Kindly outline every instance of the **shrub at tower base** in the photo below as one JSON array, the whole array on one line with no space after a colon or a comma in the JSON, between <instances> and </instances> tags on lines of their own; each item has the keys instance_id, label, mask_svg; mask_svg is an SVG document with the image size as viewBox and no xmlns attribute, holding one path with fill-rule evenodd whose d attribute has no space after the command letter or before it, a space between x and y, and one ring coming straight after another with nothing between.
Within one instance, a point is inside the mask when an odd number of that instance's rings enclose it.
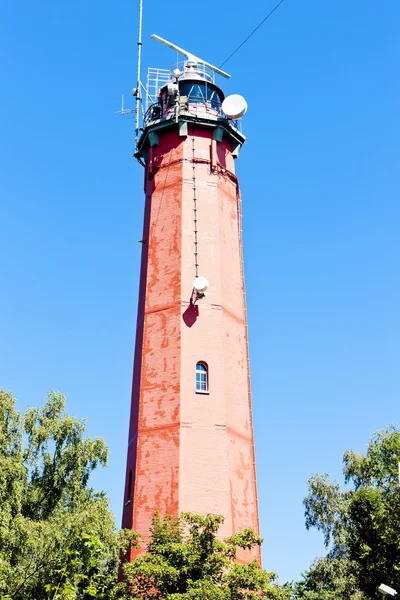
<instances>
[{"instance_id":1,"label":"shrub at tower base","mask_svg":"<svg viewBox=\"0 0 400 600\"><path fill-rule=\"evenodd\" d=\"M201 516L184 512L180 518L167 517L161 520L157 514L153 519L150 538L146 553L123 567L131 596L136 599L173 600L254 600L265 597L277 600L289 597L288 591L274 583L276 576L263 570L256 560L243 565L235 564L237 548L250 549L263 542L250 528L221 541L217 536L219 526L223 521L223 517L216 515Z\"/></svg>"},{"instance_id":2,"label":"shrub at tower base","mask_svg":"<svg viewBox=\"0 0 400 600\"><path fill-rule=\"evenodd\" d=\"M103 440L85 437L85 423L65 413L65 399L60 393L50 392L43 408L29 408L23 415L16 410L14 396L0 389L0 600L100 600L165 599L240 600L263 597L264 593L269 597L277 600L283 597L281 589L273 584L274 576L261 570L258 564L236 565L234 560L236 547L249 547L262 541L249 530L221 542L217 538L217 531L223 517L184 515L179 519L154 517L152 535L146 553L132 563L124 565L126 576L123 582L118 582L118 565L130 546L139 547L139 537L132 531L116 532L114 519L105 496L89 487L90 474L99 465L106 466L108 450Z\"/></svg>"}]
</instances>

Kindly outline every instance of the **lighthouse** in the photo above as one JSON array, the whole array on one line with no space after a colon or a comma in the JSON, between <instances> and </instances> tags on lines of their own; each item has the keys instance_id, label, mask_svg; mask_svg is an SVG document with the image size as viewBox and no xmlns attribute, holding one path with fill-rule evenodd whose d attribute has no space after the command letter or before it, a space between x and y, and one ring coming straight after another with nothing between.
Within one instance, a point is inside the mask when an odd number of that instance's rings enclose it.
<instances>
[{"instance_id":1,"label":"lighthouse","mask_svg":"<svg viewBox=\"0 0 400 600\"><path fill-rule=\"evenodd\" d=\"M225 519L220 531L223 538L247 527L259 531L244 278L243 270L241 198L235 163L245 139L238 121L247 108L242 96L226 96L215 82L215 75L229 76L224 72L166 41L153 36L185 55L186 60L172 70L149 69L147 84L147 105L134 154L144 167L144 187L145 199L140 282L122 526L133 529L147 540L154 511L177 516L182 512L222 514ZM237 554L239 561L260 556L257 549Z\"/></svg>"}]
</instances>

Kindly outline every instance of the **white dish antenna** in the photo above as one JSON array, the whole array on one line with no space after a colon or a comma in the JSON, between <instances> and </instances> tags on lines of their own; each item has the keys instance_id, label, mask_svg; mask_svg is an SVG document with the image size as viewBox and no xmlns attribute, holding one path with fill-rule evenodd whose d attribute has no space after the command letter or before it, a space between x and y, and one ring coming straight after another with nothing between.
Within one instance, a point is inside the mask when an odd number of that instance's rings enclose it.
<instances>
[{"instance_id":1,"label":"white dish antenna","mask_svg":"<svg viewBox=\"0 0 400 600\"><path fill-rule=\"evenodd\" d=\"M203 294L207 291L208 287L208 282L206 278L202 276L198 276L194 281L193 286L194 289L201 294Z\"/></svg>"},{"instance_id":2,"label":"white dish antenna","mask_svg":"<svg viewBox=\"0 0 400 600\"><path fill-rule=\"evenodd\" d=\"M247 111L248 106L246 101L243 96L237 94L233 94L224 99L222 105L222 109L228 118L233 119L238 119L242 117Z\"/></svg>"},{"instance_id":3,"label":"white dish antenna","mask_svg":"<svg viewBox=\"0 0 400 600\"><path fill-rule=\"evenodd\" d=\"M152 38L170 48L175 50L186 57L188 61L193 62L197 64L201 64L207 67L216 73L226 78L230 78L229 74L214 66L200 58L185 50L166 40L155 34L152 34Z\"/></svg>"}]
</instances>

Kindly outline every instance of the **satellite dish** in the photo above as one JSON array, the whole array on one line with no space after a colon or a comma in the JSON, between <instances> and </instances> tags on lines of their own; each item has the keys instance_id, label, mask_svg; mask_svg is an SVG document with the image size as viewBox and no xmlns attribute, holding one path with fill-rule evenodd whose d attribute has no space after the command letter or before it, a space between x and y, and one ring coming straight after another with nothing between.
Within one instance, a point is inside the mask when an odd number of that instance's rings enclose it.
<instances>
[{"instance_id":1,"label":"satellite dish","mask_svg":"<svg viewBox=\"0 0 400 600\"><path fill-rule=\"evenodd\" d=\"M208 282L206 278L201 276L199 276L194 280L193 287L196 291L201 293L203 294L207 291L208 287Z\"/></svg>"},{"instance_id":2,"label":"satellite dish","mask_svg":"<svg viewBox=\"0 0 400 600\"><path fill-rule=\"evenodd\" d=\"M228 118L233 119L238 119L242 117L246 113L247 109L247 103L243 96L236 94L234 94L229 96L223 101L222 105L222 109Z\"/></svg>"}]
</instances>

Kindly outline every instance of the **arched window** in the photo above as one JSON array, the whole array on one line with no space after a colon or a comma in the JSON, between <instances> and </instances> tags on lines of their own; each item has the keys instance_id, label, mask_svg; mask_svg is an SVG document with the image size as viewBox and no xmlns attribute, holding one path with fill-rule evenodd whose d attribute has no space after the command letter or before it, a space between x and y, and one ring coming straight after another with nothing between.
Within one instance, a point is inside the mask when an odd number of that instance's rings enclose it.
<instances>
[{"instance_id":1,"label":"arched window","mask_svg":"<svg viewBox=\"0 0 400 600\"><path fill-rule=\"evenodd\" d=\"M196 391L203 392L208 391L208 369L206 364L202 362L198 362L196 365Z\"/></svg>"}]
</instances>

